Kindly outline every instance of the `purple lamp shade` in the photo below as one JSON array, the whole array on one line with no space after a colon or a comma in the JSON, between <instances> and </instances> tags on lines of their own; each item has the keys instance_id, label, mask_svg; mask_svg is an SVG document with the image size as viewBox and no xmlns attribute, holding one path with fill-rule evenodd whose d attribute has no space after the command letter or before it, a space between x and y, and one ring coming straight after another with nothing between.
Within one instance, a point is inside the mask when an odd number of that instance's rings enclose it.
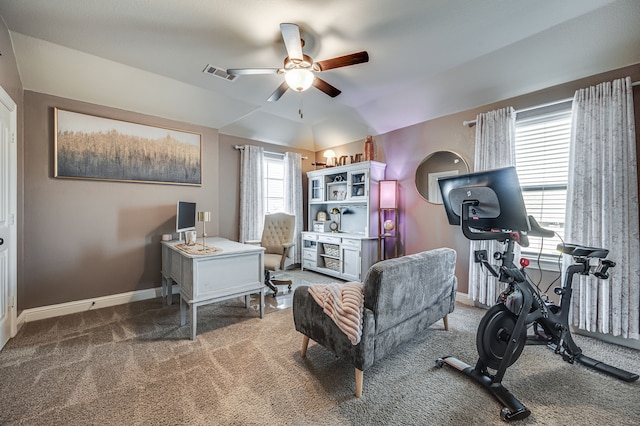
<instances>
[{"instance_id":1,"label":"purple lamp shade","mask_svg":"<svg viewBox=\"0 0 640 426\"><path fill-rule=\"evenodd\" d=\"M398 184L397 180L380 180L379 183L379 209L397 209L398 205L398 198L397 194Z\"/></svg>"}]
</instances>

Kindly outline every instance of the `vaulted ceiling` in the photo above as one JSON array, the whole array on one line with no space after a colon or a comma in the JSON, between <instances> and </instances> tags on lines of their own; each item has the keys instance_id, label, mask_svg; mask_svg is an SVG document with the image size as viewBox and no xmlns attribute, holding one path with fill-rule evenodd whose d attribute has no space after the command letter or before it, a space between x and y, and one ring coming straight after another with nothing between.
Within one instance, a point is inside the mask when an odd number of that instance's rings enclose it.
<instances>
[{"instance_id":1,"label":"vaulted ceiling","mask_svg":"<svg viewBox=\"0 0 640 426\"><path fill-rule=\"evenodd\" d=\"M217 128L221 133L272 143L314 150L351 142L442 116L640 62L640 0L348 0L55 0L0 0L0 13L10 31L22 81L25 89ZM343 92L333 99L315 88L299 93L289 90L275 103L266 100L284 79L281 75L249 75L230 81L202 72L207 65L228 68L281 67L287 53L278 26L284 21L299 24L305 44L303 52L319 61L363 50L369 52L370 62L321 72L320 77Z\"/></svg>"}]
</instances>

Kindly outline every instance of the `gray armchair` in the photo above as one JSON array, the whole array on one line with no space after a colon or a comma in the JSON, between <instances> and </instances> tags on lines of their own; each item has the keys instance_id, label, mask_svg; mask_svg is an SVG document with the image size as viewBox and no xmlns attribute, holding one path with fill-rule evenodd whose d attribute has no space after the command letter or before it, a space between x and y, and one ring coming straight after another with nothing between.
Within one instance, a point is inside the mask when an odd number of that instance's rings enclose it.
<instances>
[{"instance_id":1,"label":"gray armchair","mask_svg":"<svg viewBox=\"0 0 640 426\"><path fill-rule=\"evenodd\" d=\"M291 257L291 252L295 244L293 240L295 228L295 216L284 213L265 214L265 221L262 236L260 241L246 241L250 244L259 244L265 248L264 262L265 272L265 283L277 296L278 290L277 285L287 285L290 291L292 284L292 280L275 280L271 274L285 269L285 263L287 259Z\"/></svg>"},{"instance_id":2,"label":"gray armchair","mask_svg":"<svg viewBox=\"0 0 640 426\"><path fill-rule=\"evenodd\" d=\"M364 315L361 341L353 346L350 341L309 293L307 285L296 288L293 301L293 313L296 330L303 334L301 356L305 358L309 339L313 340L355 366L356 397L362 397L363 372L402 344L414 338L440 319L444 320L444 328L448 330L447 314L453 312L457 287L457 279L455 275L456 252L448 247L433 250L379 262L370 268L364 282Z\"/></svg>"}]
</instances>

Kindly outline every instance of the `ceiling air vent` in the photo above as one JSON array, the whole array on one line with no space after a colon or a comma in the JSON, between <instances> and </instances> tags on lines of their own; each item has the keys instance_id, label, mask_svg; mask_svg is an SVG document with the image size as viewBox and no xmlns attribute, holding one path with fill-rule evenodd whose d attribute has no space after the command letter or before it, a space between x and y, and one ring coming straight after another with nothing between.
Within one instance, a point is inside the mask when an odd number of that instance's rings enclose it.
<instances>
[{"instance_id":1,"label":"ceiling air vent","mask_svg":"<svg viewBox=\"0 0 640 426\"><path fill-rule=\"evenodd\" d=\"M203 71L204 73L218 77L229 81L233 81L236 77L235 75L231 75L227 73L225 69L211 65L207 65Z\"/></svg>"}]
</instances>

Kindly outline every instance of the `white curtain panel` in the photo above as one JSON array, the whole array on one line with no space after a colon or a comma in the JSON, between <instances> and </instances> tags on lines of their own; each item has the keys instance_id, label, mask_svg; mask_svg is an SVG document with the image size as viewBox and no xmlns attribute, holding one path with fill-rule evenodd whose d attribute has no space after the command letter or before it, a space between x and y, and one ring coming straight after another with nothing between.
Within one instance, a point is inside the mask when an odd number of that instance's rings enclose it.
<instances>
[{"instance_id":1,"label":"white curtain panel","mask_svg":"<svg viewBox=\"0 0 640 426\"><path fill-rule=\"evenodd\" d=\"M302 158L301 154L292 152L286 152L284 159L285 165L284 192L285 198L284 203L286 212L295 215L295 228L294 239L295 245L293 262L297 264L301 262L302 244L301 235L303 228L303 200L302 177Z\"/></svg>"},{"instance_id":2,"label":"white curtain panel","mask_svg":"<svg viewBox=\"0 0 640 426\"><path fill-rule=\"evenodd\" d=\"M606 248L610 250L609 258L618 264L610 272L609 280L599 280L591 276L581 276L574 278L572 306L572 317L574 325L582 329L635 339L639 339L640 313L640 265L637 169L632 88L630 77L579 90L574 95L572 114L572 128L569 167L569 177L566 212L566 242Z\"/></svg>"},{"instance_id":3,"label":"white curtain panel","mask_svg":"<svg viewBox=\"0 0 640 426\"><path fill-rule=\"evenodd\" d=\"M264 202L263 198L264 190L264 173L263 169L264 149L260 147L249 145L245 145L241 151L240 190L240 212L239 235L240 242L261 240L264 224Z\"/></svg>"},{"instance_id":4,"label":"white curtain panel","mask_svg":"<svg viewBox=\"0 0 640 426\"><path fill-rule=\"evenodd\" d=\"M475 171L481 171L510 166L515 164L515 110L511 107L477 115L476 120L475 165ZM484 269L478 263L474 263L474 250L487 250L489 259L493 258L493 252L504 250L503 245L495 241L471 241L470 246L469 298L488 306L494 305L498 295L502 290L504 285Z\"/></svg>"}]
</instances>

